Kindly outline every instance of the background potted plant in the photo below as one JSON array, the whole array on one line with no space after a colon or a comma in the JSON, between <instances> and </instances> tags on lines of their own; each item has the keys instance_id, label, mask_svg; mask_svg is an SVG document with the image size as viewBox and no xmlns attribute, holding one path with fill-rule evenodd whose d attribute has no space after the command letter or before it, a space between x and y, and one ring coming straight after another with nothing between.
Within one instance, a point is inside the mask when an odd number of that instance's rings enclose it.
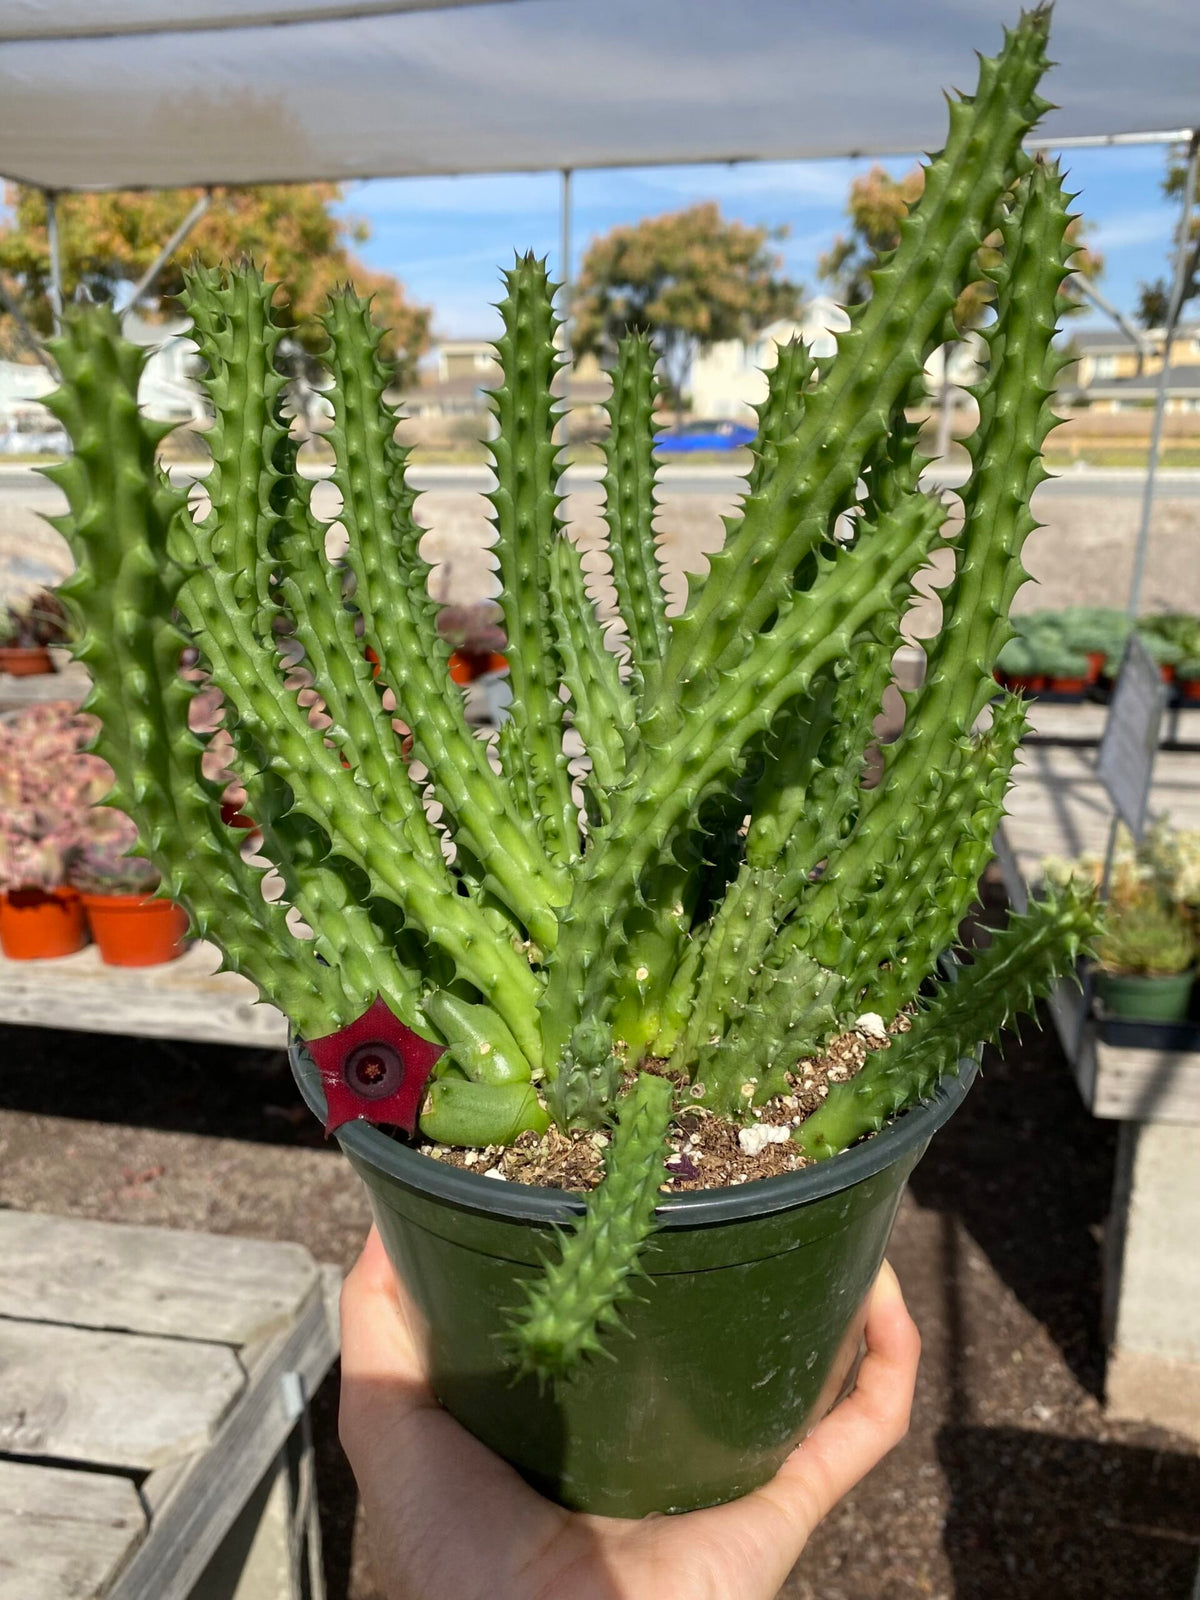
<instances>
[{"instance_id":1,"label":"background potted plant","mask_svg":"<svg viewBox=\"0 0 1200 1600\"><path fill-rule=\"evenodd\" d=\"M1190 656L1182 659L1176 666L1176 680L1179 686L1181 700L1185 703L1193 703L1200 702L1200 656Z\"/></svg>"},{"instance_id":2,"label":"background potted plant","mask_svg":"<svg viewBox=\"0 0 1200 1600\"><path fill-rule=\"evenodd\" d=\"M1197 943L1194 925L1178 906L1152 890L1110 908L1106 929L1096 946L1096 992L1105 1009L1113 1015L1148 1021L1177 1022L1188 1017L1196 970Z\"/></svg>"},{"instance_id":3,"label":"background potted plant","mask_svg":"<svg viewBox=\"0 0 1200 1600\"><path fill-rule=\"evenodd\" d=\"M161 875L149 861L127 854L137 843L137 829L125 815L109 808L97 808L89 815L87 831L73 855L68 871L69 882L80 893L91 934L106 965L137 967L163 964L182 956L188 927L187 915L177 904L156 895Z\"/></svg>"},{"instance_id":4,"label":"background potted plant","mask_svg":"<svg viewBox=\"0 0 1200 1600\"><path fill-rule=\"evenodd\" d=\"M49 646L64 645L70 642L69 620L61 601L53 591L42 590L22 600L10 603L0 615L0 671L15 676L41 675L53 672L55 667Z\"/></svg>"},{"instance_id":5,"label":"background potted plant","mask_svg":"<svg viewBox=\"0 0 1200 1600\"><path fill-rule=\"evenodd\" d=\"M0 945L9 959L36 959L71 954L86 943L86 925L78 893L69 883L70 868L81 847L92 803L102 797L111 784L111 772L100 759L84 752L95 725L66 704L54 702L31 707L0 721Z\"/></svg>"},{"instance_id":6,"label":"background potted plant","mask_svg":"<svg viewBox=\"0 0 1200 1600\"><path fill-rule=\"evenodd\" d=\"M1200 923L1200 830L1175 829L1165 817L1155 820L1137 845L1123 826L1118 830L1109 870L1106 928L1096 947L1095 991L1106 1010L1115 1016L1159 1022L1182 1021L1188 1016L1196 968L1198 927ZM1059 888L1071 883L1099 889L1104 876L1105 858L1096 851L1067 859L1048 858L1041 863L1044 880Z\"/></svg>"},{"instance_id":7,"label":"background potted plant","mask_svg":"<svg viewBox=\"0 0 1200 1600\"><path fill-rule=\"evenodd\" d=\"M70 308L54 350L65 384L48 402L76 448L51 474L68 496L76 607L116 792L170 893L294 1024L300 1084L367 1183L383 1238L429 1319L435 1390L458 1417L564 1503L629 1514L713 1503L766 1481L843 1379L907 1173L968 1085L960 1063L1073 967L1094 925L1089 901L1071 885L1016 916L954 981L939 975L990 853L1024 722L1020 698L1004 697L983 727L1051 413L1056 300L1072 254L1058 173L1021 150L1038 115L1048 15L1038 10L1012 29L973 97L952 103L949 135L892 255L828 364L788 345L770 375L745 502L682 615L668 620L654 535L654 352L640 336L622 340L614 370L604 488L609 551L629 659L623 670L590 599L578 549L561 524L554 390L560 348L545 265L525 256L506 274L492 493L513 712L491 748L469 730L438 626L370 307L346 291L326 311L333 448L353 589L329 563L281 411L273 287L252 270L195 272L185 293L213 404L209 513L199 522L155 465L161 430L138 413L142 361L105 308ZM961 532L943 542L944 506L919 486L923 463L905 407L987 238L995 309ZM227 700L236 767L285 895L271 902L221 817L177 665L190 647ZM943 545L957 562L927 677L873 787L861 782L915 578ZM315 728L279 645L297 641L326 714ZM833 535L861 484L867 492L850 542ZM568 728L588 754L571 772L563 739ZM409 762L395 720L412 730Z\"/></svg>"}]
</instances>

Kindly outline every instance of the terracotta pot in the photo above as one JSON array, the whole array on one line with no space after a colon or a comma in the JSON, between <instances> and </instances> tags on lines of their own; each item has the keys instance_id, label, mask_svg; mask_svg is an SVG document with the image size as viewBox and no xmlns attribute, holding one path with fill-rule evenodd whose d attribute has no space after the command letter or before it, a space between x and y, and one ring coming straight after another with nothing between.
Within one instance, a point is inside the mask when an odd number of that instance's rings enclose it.
<instances>
[{"instance_id":1,"label":"terracotta pot","mask_svg":"<svg viewBox=\"0 0 1200 1600\"><path fill-rule=\"evenodd\" d=\"M82 899L94 939L104 964L125 967L138 967L162 964L178 958L184 951L183 941L190 927L187 915L176 903L150 895L113 895L83 894Z\"/></svg>"},{"instance_id":2,"label":"terracotta pot","mask_svg":"<svg viewBox=\"0 0 1200 1600\"><path fill-rule=\"evenodd\" d=\"M1200 679L1177 679L1182 700L1188 703L1200 703Z\"/></svg>"},{"instance_id":3,"label":"terracotta pot","mask_svg":"<svg viewBox=\"0 0 1200 1600\"><path fill-rule=\"evenodd\" d=\"M481 652L453 650L449 658L449 670L452 680L461 686L471 682L487 673L505 670L508 666L507 657L494 652Z\"/></svg>"},{"instance_id":4,"label":"terracotta pot","mask_svg":"<svg viewBox=\"0 0 1200 1600\"><path fill-rule=\"evenodd\" d=\"M17 960L57 958L74 953L83 947L88 939L83 907L77 890L64 886L51 891L36 889L13 889L0 895L0 949L7 958Z\"/></svg>"},{"instance_id":5,"label":"terracotta pot","mask_svg":"<svg viewBox=\"0 0 1200 1600\"><path fill-rule=\"evenodd\" d=\"M53 673L55 668L49 649L43 646L28 647L8 646L0 646L0 672L15 676L45 675Z\"/></svg>"},{"instance_id":6,"label":"terracotta pot","mask_svg":"<svg viewBox=\"0 0 1200 1600\"><path fill-rule=\"evenodd\" d=\"M1089 680L1083 677L1052 677L1047 680L1047 686L1050 691L1063 694L1082 694L1086 688Z\"/></svg>"},{"instance_id":7,"label":"terracotta pot","mask_svg":"<svg viewBox=\"0 0 1200 1600\"><path fill-rule=\"evenodd\" d=\"M1107 660L1107 653L1101 649L1086 652L1089 665L1089 682L1095 683L1102 677Z\"/></svg>"}]
</instances>

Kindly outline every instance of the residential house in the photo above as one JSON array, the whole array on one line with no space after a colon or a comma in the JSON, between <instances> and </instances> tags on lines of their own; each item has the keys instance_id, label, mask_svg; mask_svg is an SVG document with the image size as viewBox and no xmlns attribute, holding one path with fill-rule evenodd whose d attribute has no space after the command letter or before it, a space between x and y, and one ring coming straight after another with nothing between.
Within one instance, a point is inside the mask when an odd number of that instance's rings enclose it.
<instances>
[{"instance_id":1,"label":"residential house","mask_svg":"<svg viewBox=\"0 0 1200 1600\"><path fill-rule=\"evenodd\" d=\"M1059 391L1064 404L1113 413L1154 404L1163 365L1164 329L1145 329L1140 344L1115 326L1111 328L1083 328L1071 331L1070 340L1078 359L1064 372ZM1200 322L1180 323L1173 338L1166 410L1171 413L1200 412Z\"/></svg>"},{"instance_id":2,"label":"residential house","mask_svg":"<svg viewBox=\"0 0 1200 1600\"><path fill-rule=\"evenodd\" d=\"M799 336L818 359L832 356L836 351L836 334L850 327L850 319L844 307L828 296L817 296L805 304L798 320L784 319L770 324L749 341L723 341L697 352L692 361L688 393L695 418L730 419L754 425L756 406L765 398L767 387L766 372L775 365L778 347ZM974 381L978 371L979 339L970 337L949 347L948 373L950 384L959 388ZM943 350L933 353L926 369L931 393L939 393L943 380Z\"/></svg>"}]
</instances>

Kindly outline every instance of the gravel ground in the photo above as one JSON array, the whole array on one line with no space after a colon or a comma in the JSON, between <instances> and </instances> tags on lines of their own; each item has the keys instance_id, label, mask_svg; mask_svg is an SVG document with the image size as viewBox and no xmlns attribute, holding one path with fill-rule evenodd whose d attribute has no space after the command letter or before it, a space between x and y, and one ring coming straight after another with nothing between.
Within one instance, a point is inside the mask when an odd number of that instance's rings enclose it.
<instances>
[{"instance_id":1,"label":"gravel ground","mask_svg":"<svg viewBox=\"0 0 1200 1600\"><path fill-rule=\"evenodd\" d=\"M1025 561L1036 582L1023 588L1017 608L1073 604L1125 604L1140 506L1136 494L1113 494L1094 476L1086 483L1037 495L1034 508L1045 523L1028 541ZM435 567L434 592L440 600L463 604L489 596L495 587L485 549L489 539L485 502L477 491L441 488L421 496L417 512L430 531L423 542L423 553ZM6 486L0 479L0 596L46 581L57 582L71 570L65 543L37 516L61 510L60 495L52 488ZM1173 498L1164 490L1157 502L1143 594L1144 609L1200 609L1200 498ZM721 537L721 516L734 510L734 498L727 493L677 492L664 489L658 523L670 599L682 603L686 571L697 571ZM596 549L603 535L598 484L570 494L564 510L585 549ZM323 517L337 515L336 495L326 489L316 502ZM606 556L587 561L604 569Z\"/></svg>"},{"instance_id":2,"label":"gravel ground","mask_svg":"<svg viewBox=\"0 0 1200 1600\"><path fill-rule=\"evenodd\" d=\"M1094 1121L1082 1109L1053 1034L1032 1032L1003 1062L989 1054L981 1082L919 1167L900 1213L891 1253L924 1337L922 1369L911 1436L823 1525L782 1593L792 1600L1187 1600L1200 1556L1200 1449L1161 1430L1105 1423L1101 1409L1100 1244L1113 1176L1116 1126ZM322 1260L350 1264L368 1224L367 1205L352 1173L303 1112L279 1054L0 1027L0 1206L301 1241ZM383 1600L368 1574L351 1481L335 1441L335 1384L329 1382L316 1402L320 1488L331 1600Z\"/></svg>"}]
</instances>

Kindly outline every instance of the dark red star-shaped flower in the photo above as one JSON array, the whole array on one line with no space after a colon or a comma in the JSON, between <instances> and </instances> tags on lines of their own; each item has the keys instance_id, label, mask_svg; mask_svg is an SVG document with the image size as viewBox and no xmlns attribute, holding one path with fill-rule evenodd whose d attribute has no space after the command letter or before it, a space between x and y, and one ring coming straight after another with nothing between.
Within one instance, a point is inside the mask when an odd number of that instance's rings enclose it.
<instances>
[{"instance_id":1,"label":"dark red star-shaped flower","mask_svg":"<svg viewBox=\"0 0 1200 1600\"><path fill-rule=\"evenodd\" d=\"M321 1074L327 1109L325 1130L328 1135L346 1122L357 1118L402 1127L411 1136L415 1131L421 1100L433 1068L445 1048L426 1040L401 1023L380 995L369 1008L346 1028L305 1043Z\"/></svg>"}]
</instances>

